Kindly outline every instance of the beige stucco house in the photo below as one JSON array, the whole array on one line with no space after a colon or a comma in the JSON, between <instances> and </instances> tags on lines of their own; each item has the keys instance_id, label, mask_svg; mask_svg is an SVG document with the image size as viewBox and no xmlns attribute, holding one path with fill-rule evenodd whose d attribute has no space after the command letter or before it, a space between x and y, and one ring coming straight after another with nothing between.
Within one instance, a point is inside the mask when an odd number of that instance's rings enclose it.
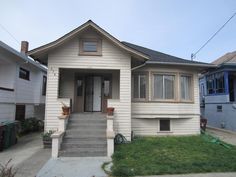
<instances>
[{"instance_id":1,"label":"beige stucco house","mask_svg":"<svg viewBox=\"0 0 236 177\"><path fill-rule=\"evenodd\" d=\"M58 150L62 141L61 150L65 156L87 156L112 154L113 134L121 133L130 142L132 131L135 136L164 135L188 135L200 133L199 122L199 117L200 113L199 102L198 73L205 68L211 67L211 65L204 63L182 59L139 46L125 42L121 42L108 33L90 20L58 39L50 43L29 51L28 55L48 66L48 78L46 100L45 130L56 130L54 138L59 138L56 142ZM71 112L68 127L61 130L61 101L71 106ZM111 121L106 123L106 116L105 112L107 107L115 107L114 116L108 116L108 120L114 121L114 128ZM103 145L99 144L100 138L107 136L112 141L104 141ZM64 138L60 138L64 133L60 132L65 132Z\"/></svg>"}]
</instances>

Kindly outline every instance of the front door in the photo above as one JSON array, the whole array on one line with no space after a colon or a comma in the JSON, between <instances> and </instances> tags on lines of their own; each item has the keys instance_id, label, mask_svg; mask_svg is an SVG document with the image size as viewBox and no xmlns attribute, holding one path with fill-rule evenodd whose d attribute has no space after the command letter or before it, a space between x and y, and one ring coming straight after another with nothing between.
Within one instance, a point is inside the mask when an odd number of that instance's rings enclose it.
<instances>
[{"instance_id":1,"label":"front door","mask_svg":"<svg viewBox=\"0 0 236 177\"><path fill-rule=\"evenodd\" d=\"M100 76L87 76L85 82L85 111L90 112L97 112L101 111L101 92L102 84L101 82L102 80Z\"/></svg>"}]
</instances>

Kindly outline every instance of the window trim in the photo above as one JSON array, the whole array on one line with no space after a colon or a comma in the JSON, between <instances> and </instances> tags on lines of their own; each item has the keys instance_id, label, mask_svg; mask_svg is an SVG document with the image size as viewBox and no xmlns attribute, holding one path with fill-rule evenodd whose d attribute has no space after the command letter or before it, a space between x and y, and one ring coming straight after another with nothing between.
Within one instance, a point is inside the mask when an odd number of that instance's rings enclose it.
<instances>
[{"instance_id":1,"label":"window trim","mask_svg":"<svg viewBox=\"0 0 236 177\"><path fill-rule=\"evenodd\" d=\"M179 98L180 102L184 102L189 103L194 102L194 78L193 74L187 73L179 73ZM191 78L190 89L190 100L182 99L181 94L181 76L189 76Z\"/></svg>"},{"instance_id":2,"label":"window trim","mask_svg":"<svg viewBox=\"0 0 236 177\"><path fill-rule=\"evenodd\" d=\"M25 80L30 81L30 71L21 67L19 67L19 78ZM27 74L27 78L24 78L20 76L20 72L21 70L25 71Z\"/></svg>"},{"instance_id":3,"label":"window trim","mask_svg":"<svg viewBox=\"0 0 236 177\"><path fill-rule=\"evenodd\" d=\"M98 38L80 38L79 41L79 55L84 56L101 56L102 54L102 39ZM97 51L95 52L84 51L83 49L84 47L84 42L96 42L97 44Z\"/></svg>"},{"instance_id":4,"label":"window trim","mask_svg":"<svg viewBox=\"0 0 236 177\"><path fill-rule=\"evenodd\" d=\"M178 97L178 90L176 93L175 88L178 88L178 73L172 72L151 72L151 78L152 76L151 83L151 101L162 102L176 102ZM174 98L172 99L160 99L154 98L154 75L170 75L174 76Z\"/></svg>"},{"instance_id":5,"label":"window trim","mask_svg":"<svg viewBox=\"0 0 236 177\"><path fill-rule=\"evenodd\" d=\"M141 101L139 102L144 101L148 101L149 93L149 77L148 72L134 72L136 73L132 73L132 101ZM137 75L145 75L146 77L146 88L145 92L146 92L145 98L134 98L134 76L135 76Z\"/></svg>"},{"instance_id":6,"label":"window trim","mask_svg":"<svg viewBox=\"0 0 236 177\"><path fill-rule=\"evenodd\" d=\"M158 123L159 127L158 129L158 133L172 133L172 123L171 119L167 118L161 118L163 119L159 119ZM162 130L164 131L160 130L160 124L161 120L169 120L170 125L169 123L170 130Z\"/></svg>"}]
</instances>

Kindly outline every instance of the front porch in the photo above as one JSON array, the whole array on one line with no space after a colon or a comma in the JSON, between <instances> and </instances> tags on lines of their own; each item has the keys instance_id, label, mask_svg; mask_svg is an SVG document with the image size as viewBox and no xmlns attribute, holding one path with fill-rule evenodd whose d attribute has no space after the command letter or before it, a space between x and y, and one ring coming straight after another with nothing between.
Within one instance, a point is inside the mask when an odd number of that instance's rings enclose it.
<instances>
[{"instance_id":1,"label":"front porch","mask_svg":"<svg viewBox=\"0 0 236 177\"><path fill-rule=\"evenodd\" d=\"M106 113L108 105L109 100L119 100L120 96L120 70L107 70L73 69L60 69L59 86L59 98L67 98L71 99L71 113L94 112L99 112Z\"/></svg>"},{"instance_id":2,"label":"front porch","mask_svg":"<svg viewBox=\"0 0 236 177\"><path fill-rule=\"evenodd\" d=\"M57 116L58 125L53 137L52 157L65 156L111 156L114 151L114 137L115 133L121 133L129 139L131 131L130 127L131 119L131 98L126 96L131 94L131 83L121 79L123 75L121 70L88 69L68 69L62 68L57 71L59 71L58 78L58 96L55 102L59 109ZM60 116L62 104L68 105L71 109L71 113L70 117L66 117ZM107 107L115 107L114 116L107 116ZM45 109L47 113L51 112L55 115L56 113L49 109ZM47 102L47 108L52 106L48 100ZM122 87L121 85L126 85L126 87ZM47 114L48 118L51 114ZM114 121L114 127L113 124L113 119Z\"/></svg>"}]
</instances>

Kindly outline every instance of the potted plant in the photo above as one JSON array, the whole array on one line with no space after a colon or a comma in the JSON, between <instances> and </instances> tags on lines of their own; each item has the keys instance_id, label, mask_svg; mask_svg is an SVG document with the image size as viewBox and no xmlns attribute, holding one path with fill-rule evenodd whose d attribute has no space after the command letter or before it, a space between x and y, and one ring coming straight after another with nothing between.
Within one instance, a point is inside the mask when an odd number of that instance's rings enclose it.
<instances>
[{"instance_id":1,"label":"potted plant","mask_svg":"<svg viewBox=\"0 0 236 177\"><path fill-rule=\"evenodd\" d=\"M70 113L70 107L65 104L66 103L61 102L63 106L62 107L62 112L63 110L62 114L65 115L69 115Z\"/></svg>"},{"instance_id":2,"label":"potted plant","mask_svg":"<svg viewBox=\"0 0 236 177\"><path fill-rule=\"evenodd\" d=\"M111 116L114 114L114 109L116 108L112 107L108 107L107 109L107 113L110 117Z\"/></svg>"},{"instance_id":3,"label":"potted plant","mask_svg":"<svg viewBox=\"0 0 236 177\"><path fill-rule=\"evenodd\" d=\"M42 133L42 136L44 148L51 148L52 146L52 140L51 135L55 132L51 130L50 131Z\"/></svg>"}]
</instances>

